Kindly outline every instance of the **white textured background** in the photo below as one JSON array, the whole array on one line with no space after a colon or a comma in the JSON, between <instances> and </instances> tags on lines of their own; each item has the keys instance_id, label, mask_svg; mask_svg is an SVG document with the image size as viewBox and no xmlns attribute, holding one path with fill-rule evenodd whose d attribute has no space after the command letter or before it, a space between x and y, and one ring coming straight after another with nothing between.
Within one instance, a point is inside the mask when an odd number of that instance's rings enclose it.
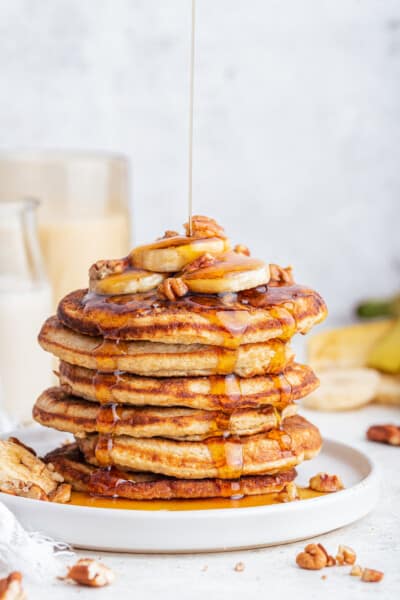
<instances>
[{"instance_id":1,"label":"white textured background","mask_svg":"<svg viewBox=\"0 0 400 600\"><path fill-rule=\"evenodd\" d=\"M198 26L194 187L195 211L219 217L233 237L251 246L255 254L280 263L294 263L298 279L316 286L326 296L333 317L347 317L355 300L365 295L390 293L398 288L400 276L400 1L394 0L198 0ZM137 242L156 237L164 227L176 227L186 219L187 98L190 13L190 0L0 0L0 148L31 147L98 148L126 152L134 163L135 234Z\"/></svg>"}]
</instances>

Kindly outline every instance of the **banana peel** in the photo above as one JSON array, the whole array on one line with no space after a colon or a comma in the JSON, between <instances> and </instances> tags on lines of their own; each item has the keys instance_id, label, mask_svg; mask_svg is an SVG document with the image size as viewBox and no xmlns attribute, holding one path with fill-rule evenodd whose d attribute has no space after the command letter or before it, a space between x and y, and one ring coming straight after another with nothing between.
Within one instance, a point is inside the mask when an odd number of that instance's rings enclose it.
<instances>
[{"instance_id":1,"label":"banana peel","mask_svg":"<svg viewBox=\"0 0 400 600\"><path fill-rule=\"evenodd\" d=\"M329 410L329 411L354 409L372 401L392 405L400 406L400 319L381 319L323 331L311 337L307 343L308 361L322 381L318 391L304 400L304 405L315 410ZM374 374L378 381L371 380Z\"/></svg>"},{"instance_id":2,"label":"banana peel","mask_svg":"<svg viewBox=\"0 0 400 600\"><path fill-rule=\"evenodd\" d=\"M385 373L396 374L400 373L400 319L399 317L390 328L376 343L368 355L367 366L374 368Z\"/></svg>"},{"instance_id":3,"label":"banana peel","mask_svg":"<svg viewBox=\"0 0 400 600\"><path fill-rule=\"evenodd\" d=\"M366 367L370 356L374 348L384 337L390 333L396 321L392 319L381 320L361 323L329 330L325 330L310 337L307 343L307 350L308 360L310 364L317 372L324 369L331 368L361 368Z\"/></svg>"}]
</instances>

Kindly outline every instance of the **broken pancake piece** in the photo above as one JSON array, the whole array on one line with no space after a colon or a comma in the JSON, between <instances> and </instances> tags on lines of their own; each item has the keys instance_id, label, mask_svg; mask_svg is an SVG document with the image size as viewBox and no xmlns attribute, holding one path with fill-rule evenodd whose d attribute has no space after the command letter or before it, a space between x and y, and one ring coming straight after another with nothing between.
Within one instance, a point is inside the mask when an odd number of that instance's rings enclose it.
<instances>
[{"instance_id":1,"label":"broken pancake piece","mask_svg":"<svg viewBox=\"0 0 400 600\"><path fill-rule=\"evenodd\" d=\"M59 502L67 502L70 498L70 486L63 483L63 477L54 470L54 466L46 464L35 455L34 451L29 448L20 442L15 437L8 440L0 440L0 491L8 494L43 500L49 500Z\"/></svg>"},{"instance_id":2,"label":"broken pancake piece","mask_svg":"<svg viewBox=\"0 0 400 600\"><path fill-rule=\"evenodd\" d=\"M227 498L281 492L296 476L296 472L293 468L275 475L244 476L239 479L227 479L211 478L199 480L176 478L150 473L143 473L113 468L100 468L86 463L82 454L76 444L69 444L51 452L45 457L45 461L50 461L71 485L75 491L86 492L100 496L138 500L159 500L209 498Z\"/></svg>"}]
</instances>

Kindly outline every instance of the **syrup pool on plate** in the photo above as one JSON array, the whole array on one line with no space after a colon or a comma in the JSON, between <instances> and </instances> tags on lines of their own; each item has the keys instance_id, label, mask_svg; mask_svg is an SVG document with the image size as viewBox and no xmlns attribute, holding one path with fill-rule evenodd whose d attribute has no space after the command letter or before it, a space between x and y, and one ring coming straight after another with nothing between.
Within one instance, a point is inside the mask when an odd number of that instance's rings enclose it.
<instances>
[{"instance_id":1,"label":"syrup pool on plate","mask_svg":"<svg viewBox=\"0 0 400 600\"><path fill-rule=\"evenodd\" d=\"M249 496L238 499L224 498L181 500L154 500L142 501L117 498L111 498L95 496L82 492L73 492L71 500L69 504L77 506L133 510L160 511L160 510L175 511L222 509L230 508L235 509L281 504L277 493L273 493L261 495ZM325 495L324 493L316 492L308 488L297 487L298 493L300 501L316 498Z\"/></svg>"}]
</instances>

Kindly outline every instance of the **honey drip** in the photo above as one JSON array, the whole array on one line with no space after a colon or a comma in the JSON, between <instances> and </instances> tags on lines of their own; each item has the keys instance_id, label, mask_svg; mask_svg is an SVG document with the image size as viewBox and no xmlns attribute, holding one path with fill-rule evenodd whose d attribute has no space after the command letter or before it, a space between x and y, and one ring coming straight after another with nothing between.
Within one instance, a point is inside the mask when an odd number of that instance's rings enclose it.
<instances>
[{"instance_id":1,"label":"honey drip","mask_svg":"<svg viewBox=\"0 0 400 600\"><path fill-rule=\"evenodd\" d=\"M127 342L117 339L110 339L104 338L92 351L92 356L94 357L98 371L109 372L114 372L119 370L119 358L128 354L128 347Z\"/></svg>"},{"instance_id":2,"label":"honey drip","mask_svg":"<svg viewBox=\"0 0 400 600\"><path fill-rule=\"evenodd\" d=\"M101 404L110 404L114 399L114 395L113 390L120 384L121 376L125 373L122 371L116 370L111 373L105 373L98 370L94 374L91 380L91 383L94 389L94 399Z\"/></svg>"},{"instance_id":3,"label":"honey drip","mask_svg":"<svg viewBox=\"0 0 400 600\"><path fill-rule=\"evenodd\" d=\"M105 434L114 433L117 425L121 418L122 406L115 403L111 403L100 406L96 421L97 431Z\"/></svg>"},{"instance_id":4,"label":"honey drip","mask_svg":"<svg viewBox=\"0 0 400 600\"><path fill-rule=\"evenodd\" d=\"M105 434L99 434L97 442L95 448L95 456L97 461L100 466L109 466L112 462L113 439L111 435Z\"/></svg>"},{"instance_id":5,"label":"honey drip","mask_svg":"<svg viewBox=\"0 0 400 600\"><path fill-rule=\"evenodd\" d=\"M217 472L217 477L225 479L236 479L242 476L244 463L243 450L243 446L241 440L235 437L225 438L212 437L205 440L209 451L212 462Z\"/></svg>"},{"instance_id":6,"label":"honey drip","mask_svg":"<svg viewBox=\"0 0 400 600\"><path fill-rule=\"evenodd\" d=\"M231 498L194 499L188 500L132 500L120 498L112 498L93 496L87 493L79 492L73 492L71 500L69 504L73 505L97 508L105 508L134 510L157 511L162 510L173 511L206 510L228 508L236 509L252 507L273 505L281 503L278 493L273 493L251 496L247 496L241 497L239 482L233 482ZM314 491L309 488L297 487L300 501L305 501L326 495L326 494Z\"/></svg>"},{"instance_id":7,"label":"honey drip","mask_svg":"<svg viewBox=\"0 0 400 600\"><path fill-rule=\"evenodd\" d=\"M218 376L209 376L210 386L210 394L215 397L216 397L219 407L223 410L235 409L240 403L241 399L241 379L234 374L228 374L224 377Z\"/></svg>"}]
</instances>

